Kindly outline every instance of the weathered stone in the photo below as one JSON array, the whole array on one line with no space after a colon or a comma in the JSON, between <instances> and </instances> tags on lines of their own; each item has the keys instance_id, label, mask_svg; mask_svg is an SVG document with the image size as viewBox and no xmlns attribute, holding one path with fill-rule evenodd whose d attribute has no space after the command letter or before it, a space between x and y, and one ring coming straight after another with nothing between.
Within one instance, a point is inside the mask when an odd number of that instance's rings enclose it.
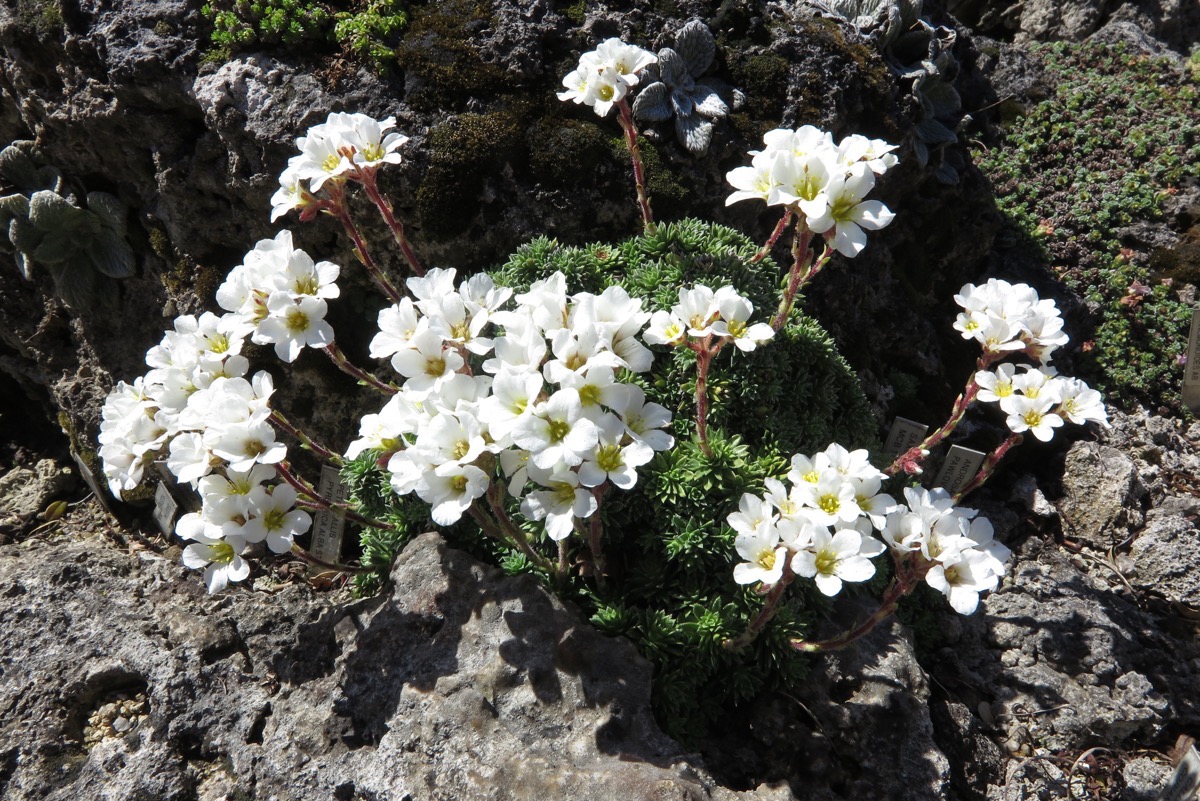
<instances>
[{"instance_id":1,"label":"weathered stone","mask_svg":"<svg viewBox=\"0 0 1200 801\"><path fill-rule=\"evenodd\" d=\"M1144 493L1144 488L1138 482L1134 463L1125 453L1114 448L1091 442L1077 442L1068 452L1062 481L1064 495L1058 505L1068 537L1103 549L1124 539L1130 522L1140 522L1140 509L1135 509L1134 504Z\"/></svg>"},{"instance_id":2,"label":"weathered stone","mask_svg":"<svg viewBox=\"0 0 1200 801\"><path fill-rule=\"evenodd\" d=\"M1138 533L1129 548L1135 569L1128 579L1133 586L1168 600L1200 608L1200 533L1193 522L1181 516L1166 514L1153 516L1144 530Z\"/></svg>"},{"instance_id":3,"label":"weathered stone","mask_svg":"<svg viewBox=\"0 0 1200 801\"><path fill-rule=\"evenodd\" d=\"M395 588L391 596L347 604L291 584L274 594L239 590L215 599L204 594L194 575L151 553L134 559L89 541L50 546L33 541L0 549L0 706L0 795L11 801L28 799L365 798L456 799L789 799L785 788L742 794L722 788L657 727L649 711L649 666L626 641L602 637L527 577L511 579L426 534L408 546L391 573ZM121 716L125 699L145 696L145 715ZM83 735L89 719L103 727Z\"/></svg>"},{"instance_id":4,"label":"weathered stone","mask_svg":"<svg viewBox=\"0 0 1200 801\"><path fill-rule=\"evenodd\" d=\"M75 477L71 469L60 467L53 459L40 459L33 468L15 467L0 476L0 533L15 533L33 523L39 514L43 512L51 501L75 484Z\"/></svg>"}]
</instances>

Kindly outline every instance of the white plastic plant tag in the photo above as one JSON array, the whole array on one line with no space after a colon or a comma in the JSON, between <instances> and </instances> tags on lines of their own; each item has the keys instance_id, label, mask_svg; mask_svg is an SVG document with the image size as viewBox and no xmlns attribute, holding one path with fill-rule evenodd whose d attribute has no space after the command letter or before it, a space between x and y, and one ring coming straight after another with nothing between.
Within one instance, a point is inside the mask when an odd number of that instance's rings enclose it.
<instances>
[{"instance_id":1,"label":"white plastic plant tag","mask_svg":"<svg viewBox=\"0 0 1200 801\"><path fill-rule=\"evenodd\" d=\"M1184 371L1182 398L1185 405L1194 412L1200 411L1200 307L1193 311L1186 355L1187 360Z\"/></svg>"},{"instance_id":2,"label":"white plastic plant tag","mask_svg":"<svg viewBox=\"0 0 1200 801\"><path fill-rule=\"evenodd\" d=\"M986 453L956 445L950 448L942 467L934 481L934 486L943 488L952 494L956 494L962 489L974 478L986 457Z\"/></svg>"},{"instance_id":3,"label":"white plastic plant tag","mask_svg":"<svg viewBox=\"0 0 1200 801\"><path fill-rule=\"evenodd\" d=\"M1194 801L1200 791L1200 755L1193 744L1185 753L1183 757L1161 792L1157 796L1156 801Z\"/></svg>"},{"instance_id":4,"label":"white plastic plant tag","mask_svg":"<svg viewBox=\"0 0 1200 801\"><path fill-rule=\"evenodd\" d=\"M178 505L165 482L159 482L155 492L155 502L153 516L161 531L168 536L174 533L175 516L178 510Z\"/></svg>"},{"instance_id":5,"label":"white plastic plant tag","mask_svg":"<svg viewBox=\"0 0 1200 801\"><path fill-rule=\"evenodd\" d=\"M344 517L342 513L332 509L325 509L314 513L311 549L313 556L327 563L335 563L339 560L344 528ZM331 501L344 502L348 496L348 488L340 479L339 470L326 464L322 468L318 490L322 497ZM322 572L319 567L314 566L310 572Z\"/></svg>"},{"instance_id":6,"label":"white plastic plant tag","mask_svg":"<svg viewBox=\"0 0 1200 801\"><path fill-rule=\"evenodd\" d=\"M903 417L896 417L893 423L883 450L883 457L893 459L922 442L928 430L928 426Z\"/></svg>"}]
</instances>

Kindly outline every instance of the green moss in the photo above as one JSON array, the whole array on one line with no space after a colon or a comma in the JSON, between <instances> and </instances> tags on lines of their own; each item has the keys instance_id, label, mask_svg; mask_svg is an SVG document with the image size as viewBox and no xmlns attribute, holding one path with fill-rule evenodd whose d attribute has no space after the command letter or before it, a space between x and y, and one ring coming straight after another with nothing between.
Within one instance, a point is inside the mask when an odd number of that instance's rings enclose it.
<instances>
[{"instance_id":1,"label":"green moss","mask_svg":"<svg viewBox=\"0 0 1200 801\"><path fill-rule=\"evenodd\" d=\"M43 39L56 38L62 34L64 22L60 0L17 0L16 9L17 22L20 27Z\"/></svg>"},{"instance_id":2,"label":"green moss","mask_svg":"<svg viewBox=\"0 0 1200 801\"><path fill-rule=\"evenodd\" d=\"M399 0L368 0L362 7L355 10L335 13L334 38L344 51L371 65L378 72L384 72L396 58L394 47L409 19Z\"/></svg>"},{"instance_id":3,"label":"green moss","mask_svg":"<svg viewBox=\"0 0 1200 801\"><path fill-rule=\"evenodd\" d=\"M396 49L396 59L406 72L421 79L424 84L408 94L407 101L419 110L452 109L466 96L494 94L508 84L504 72L498 65L484 62L475 40L478 33L492 24L492 8L489 0L443 0L413 10L408 33Z\"/></svg>"},{"instance_id":4,"label":"green moss","mask_svg":"<svg viewBox=\"0 0 1200 801\"><path fill-rule=\"evenodd\" d=\"M998 206L1012 220L1008 243L1031 250L1098 311L1096 329L1080 343L1087 380L1100 386L1114 403L1140 402L1178 407L1178 356L1185 350L1190 311L1175 294L1180 282L1195 279L1186 269L1172 270L1187 261L1159 254L1156 262L1163 272L1154 272L1149 258L1122 249L1120 230L1140 223L1160 220L1165 197L1185 180L1200 176L1200 122L1195 113L1200 91L1196 75L1180 70L1171 61L1132 54L1119 44L1053 45L1031 49L1046 71L1051 95L1011 121L1001 146L976 155L993 185ZM1175 279L1175 286L1164 285L1162 278Z\"/></svg>"},{"instance_id":5,"label":"green moss","mask_svg":"<svg viewBox=\"0 0 1200 801\"><path fill-rule=\"evenodd\" d=\"M527 129L525 141L529 167L538 180L551 185L568 186L591 180L600 159L609 157L609 133L592 120L580 120L549 115L536 120Z\"/></svg>"},{"instance_id":6,"label":"green moss","mask_svg":"<svg viewBox=\"0 0 1200 801\"><path fill-rule=\"evenodd\" d=\"M574 24L578 26L583 24L586 18L586 14L587 0L579 0L566 7L563 11L563 15Z\"/></svg>"},{"instance_id":7,"label":"green moss","mask_svg":"<svg viewBox=\"0 0 1200 801\"><path fill-rule=\"evenodd\" d=\"M447 239L461 232L479 208L479 187L488 178L499 174L505 164L522 151L524 114L522 109L505 109L482 114L460 114L431 130L429 141L431 165L417 193L417 208L423 230L435 239Z\"/></svg>"},{"instance_id":8,"label":"green moss","mask_svg":"<svg viewBox=\"0 0 1200 801\"><path fill-rule=\"evenodd\" d=\"M755 55L742 55L737 50L727 53L730 71L735 85L742 89L748 96L756 99L759 116L769 117L777 120L782 116L784 102L787 96L789 64L788 60L774 53L769 52Z\"/></svg>"}]
</instances>

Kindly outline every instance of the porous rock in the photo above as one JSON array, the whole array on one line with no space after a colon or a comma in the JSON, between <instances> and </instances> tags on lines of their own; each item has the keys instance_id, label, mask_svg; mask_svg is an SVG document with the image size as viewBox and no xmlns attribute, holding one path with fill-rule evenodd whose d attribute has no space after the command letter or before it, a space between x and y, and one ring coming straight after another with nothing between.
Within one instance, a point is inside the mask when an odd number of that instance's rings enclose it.
<instances>
[{"instance_id":1,"label":"porous rock","mask_svg":"<svg viewBox=\"0 0 1200 801\"><path fill-rule=\"evenodd\" d=\"M1188 688L1196 683L1196 645L1171 639L1154 618L1100 580L1078 569L1061 549L1031 538L1014 555L1014 561L1000 589L982 600L980 613L962 620L963 635L953 648L943 648L934 671L945 686L954 688L961 699L988 702L1000 731L1021 729L1030 747L1037 752L1087 748L1100 741L1113 748L1129 742L1147 742L1160 735L1166 725L1200 720Z\"/></svg>"},{"instance_id":2,"label":"porous rock","mask_svg":"<svg viewBox=\"0 0 1200 801\"><path fill-rule=\"evenodd\" d=\"M396 562L390 596L357 602L337 601L292 584L271 593L239 589L218 598L206 596L196 575L153 553L130 557L94 540L53 546L33 541L0 549L0 731L0 795L8 801L71 799L323 798L500 799L788 799L785 789L736 794L719 786L656 727L649 711L649 668L628 642L605 639L527 577L512 579L447 546L433 534L417 538ZM147 718L95 728L98 709L118 698L146 698Z\"/></svg>"},{"instance_id":3,"label":"porous rock","mask_svg":"<svg viewBox=\"0 0 1200 801\"><path fill-rule=\"evenodd\" d=\"M1134 569L1128 578L1132 586L1175 602L1181 602L1193 607L1200 607L1200 533L1193 522L1185 517L1173 514L1154 515L1144 530L1138 533L1130 547Z\"/></svg>"},{"instance_id":4,"label":"porous rock","mask_svg":"<svg viewBox=\"0 0 1200 801\"><path fill-rule=\"evenodd\" d=\"M1102 549L1125 538L1129 524L1140 522L1140 510L1133 507L1145 491L1138 481L1134 462L1121 450L1091 442L1081 442L1073 445L1067 455L1062 483L1064 495L1058 506L1069 537Z\"/></svg>"},{"instance_id":5,"label":"porous rock","mask_svg":"<svg viewBox=\"0 0 1200 801\"><path fill-rule=\"evenodd\" d=\"M32 468L17 466L0 476L0 533L13 533L33 522L37 515L44 511L48 503L73 485L74 477L70 469L64 469L51 459L41 459Z\"/></svg>"}]
</instances>

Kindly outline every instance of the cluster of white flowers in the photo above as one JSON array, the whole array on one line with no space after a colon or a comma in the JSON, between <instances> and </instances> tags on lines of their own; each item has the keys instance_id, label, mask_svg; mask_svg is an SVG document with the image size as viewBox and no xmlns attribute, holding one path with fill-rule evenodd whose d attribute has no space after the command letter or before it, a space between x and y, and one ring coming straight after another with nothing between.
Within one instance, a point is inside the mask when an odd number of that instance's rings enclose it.
<instances>
[{"instance_id":1,"label":"cluster of white flowers","mask_svg":"<svg viewBox=\"0 0 1200 801\"><path fill-rule=\"evenodd\" d=\"M870 580L876 570L870 559L882 554L887 547L871 533L884 527L887 515L895 509L895 499L879 491L886 475L870 464L866 450L849 451L835 443L811 458L800 453L792 457L787 485L776 479L767 479L765 496L742 495L738 511L729 515L726 522L738 533L734 546L745 562L734 566L734 579L739 584L779 582L789 559L793 573L813 579L821 592L829 596L837 595L844 583Z\"/></svg>"},{"instance_id":2,"label":"cluster of white flowers","mask_svg":"<svg viewBox=\"0 0 1200 801\"><path fill-rule=\"evenodd\" d=\"M402 157L395 151L408 141L408 137L397 132L385 133L396 126L395 117L377 120L365 114L330 113L326 122L311 127L305 136L295 140L300 154L291 158L279 179L280 187L272 198L272 222L293 209L303 209L312 202L310 192L316 193L330 179L351 175L358 170L373 170L386 163L397 164Z\"/></svg>"},{"instance_id":3,"label":"cluster of white flowers","mask_svg":"<svg viewBox=\"0 0 1200 801\"><path fill-rule=\"evenodd\" d=\"M454 524L490 488L496 463L507 479L508 492L522 499L520 510L529 520L542 521L550 538L560 540L598 509L597 492L608 483L625 490L636 484L636 469L674 441L663 429L671 415L659 404L647 403L641 388L618 380L618 371L645 372L651 367L652 354L635 336L651 315L620 287L568 296L565 277L558 272L516 295L480 274L455 287L455 270L432 269L423 277L406 281L413 297L382 311L370 351L375 358L386 358L406 381L380 412L363 418L359 437L345 453L351 459L370 448L387 453L391 485L399 495L414 493L431 506L434 523ZM516 308L501 308L513 297Z\"/></svg>"},{"instance_id":4,"label":"cluster of white flowers","mask_svg":"<svg viewBox=\"0 0 1200 801\"><path fill-rule=\"evenodd\" d=\"M994 590L1005 573L1011 550L993 538L993 528L990 522L974 510L954 506L950 494L944 489L905 488L904 492L907 505L900 505L888 516L882 531L883 538L894 551L901 555L920 554L925 571L924 576L927 584L945 595L952 607L961 614L971 614L976 610L980 593Z\"/></svg>"},{"instance_id":5,"label":"cluster of white flowers","mask_svg":"<svg viewBox=\"0 0 1200 801\"><path fill-rule=\"evenodd\" d=\"M566 75L562 82L566 90L557 94L559 99L593 107L597 115L606 116L614 105L624 99L631 88L639 83L639 72L657 61L657 57L648 51L615 38L609 38L594 50L583 54L576 69Z\"/></svg>"},{"instance_id":6,"label":"cluster of white flowers","mask_svg":"<svg viewBox=\"0 0 1200 801\"><path fill-rule=\"evenodd\" d=\"M270 374L262 370L247 378L250 363L240 354L246 341L273 345L279 358L292 363L303 347L331 345L334 332L324 320L327 299L337 297L339 267L329 262L315 263L305 252L294 248L288 230L272 239L260 241L217 291L217 301L227 314L184 315L145 358L150 370L131 384L120 382L103 404L100 438L104 474L116 497L140 484L148 465L163 457L167 468L179 481L200 490L202 511L182 517L175 531L195 543L184 551L188 567L209 566L204 579L214 593L231 580L245 579L248 569L239 555L248 543L264 542L279 553L290 549L293 537L308 529L311 521L306 512L292 511L297 495L290 486L264 487L286 455L286 446L276 438L268 400L275 389Z\"/></svg>"},{"instance_id":7,"label":"cluster of white flowers","mask_svg":"<svg viewBox=\"0 0 1200 801\"><path fill-rule=\"evenodd\" d=\"M336 282L341 268L329 261L315 262L305 251L294 248L290 231L283 230L272 240L261 240L239 265L233 268L217 291L217 303L228 312L224 317L230 325L257 344L273 344L277 357L286 362L293 362L304 347L324 347L334 342L334 331L324 319L327 309L327 300L338 297L340 292Z\"/></svg>"},{"instance_id":8,"label":"cluster of white flowers","mask_svg":"<svg viewBox=\"0 0 1200 801\"><path fill-rule=\"evenodd\" d=\"M1006 415L1009 428L1014 433L1030 432L1041 441L1050 441L1054 429L1068 421L1079 425L1093 420L1107 426L1107 415L1100 394L1078 379L1060 376L1049 363L1055 350L1068 342L1059 310L1052 299L1040 299L1034 289L1024 284L1014 284L998 279L991 279L984 285L966 284L954 298L964 311L958 315L954 326L965 339L976 339L992 357L1022 354L1038 362L1038 366L1030 365L1001 364L994 371L984 370L976 372L975 381L979 385L978 401L997 403Z\"/></svg>"},{"instance_id":9,"label":"cluster of white flowers","mask_svg":"<svg viewBox=\"0 0 1200 801\"><path fill-rule=\"evenodd\" d=\"M852 134L835 145L830 133L806 124L797 130L777 129L764 134L765 149L751 152L753 158L750 166L736 168L727 174L727 181L737 190L728 197L726 205L748 199L760 199L771 205L781 205L800 212L803 224L814 233L823 235L829 246L847 257L855 257L866 245L865 230L879 230L891 223L895 215L881 202L863 199L874 188L876 177L897 163L893 144Z\"/></svg>"},{"instance_id":10,"label":"cluster of white flowers","mask_svg":"<svg viewBox=\"0 0 1200 801\"><path fill-rule=\"evenodd\" d=\"M690 338L705 340L713 336L730 341L742 351L750 351L773 338L775 332L768 323L748 323L754 309L753 304L731 286L725 286L715 291L705 285L696 285L693 289L679 289L679 302L669 311L660 310L653 313L644 336L646 342L658 345L682 345Z\"/></svg>"},{"instance_id":11,"label":"cluster of white flowers","mask_svg":"<svg viewBox=\"0 0 1200 801\"><path fill-rule=\"evenodd\" d=\"M943 489L905 488L906 506L879 490L886 475L869 464L866 450L849 451L835 443L813 457L794 455L786 483L767 478L765 496L743 495L738 510L726 519L737 533L735 548L744 561L733 568L736 583L771 585L781 580L788 565L797 576L811 578L824 595L835 596L846 582L864 582L876 574L871 559L884 553L888 546L902 555L919 553L923 561L920 568L928 584L947 595L954 610L967 615L975 610L980 592L993 590L1004 573L1009 550L993 539L991 524L973 510L954 507L950 495Z\"/></svg>"},{"instance_id":12,"label":"cluster of white flowers","mask_svg":"<svg viewBox=\"0 0 1200 801\"><path fill-rule=\"evenodd\" d=\"M953 299L965 310L957 316L954 326L965 339L975 339L987 352L995 354L1022 353L1042 364L1049 364L1054 350L1068 342L1069 338L1063 330L1063 322L1053 299L1041 299L1033 288L1024 284L1014 284L994 278L982 285L966 284Z\"/></svg>"}]
</instances>

